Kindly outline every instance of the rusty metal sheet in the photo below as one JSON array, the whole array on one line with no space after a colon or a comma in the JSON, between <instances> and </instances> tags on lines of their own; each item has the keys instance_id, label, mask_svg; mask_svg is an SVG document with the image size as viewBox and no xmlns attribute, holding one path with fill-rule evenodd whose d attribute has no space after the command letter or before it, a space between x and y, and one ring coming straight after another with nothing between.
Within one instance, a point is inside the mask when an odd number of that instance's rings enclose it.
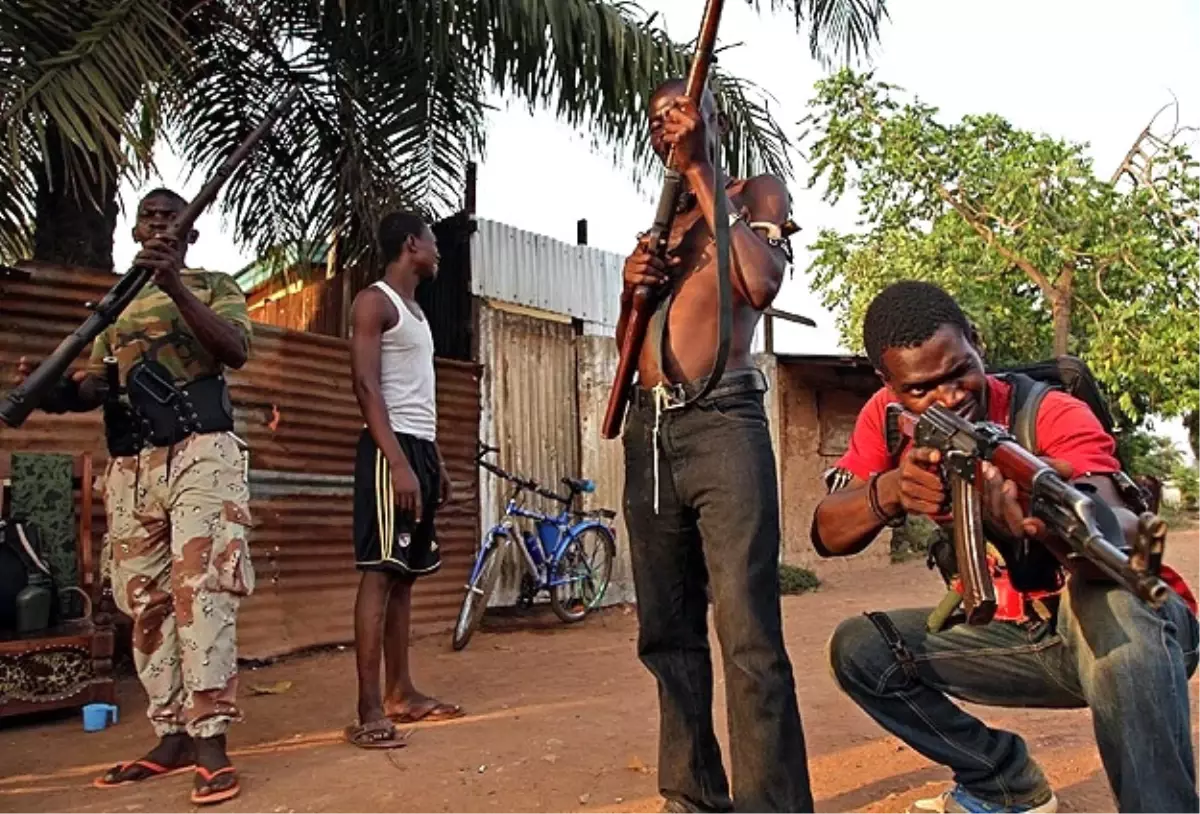
<instances>
[{"instance_id":1,"label":"rusty metal sheet","mask_svg":"<svg viewBox=\"0 0 1200 814\"><path fill-rule=\"evenodd\" d=\"M13 379L17 362L23 355L35 363L48 355L90 315L83 303L99 300L118 279L116 275L91 270L23 263L18 269L30 273L26 280L0 275L0 392L7 392ZM97 472L101 469L107 457L103 441L100 413L51 415L36 410L18 430L0 423L0 477L8 477L10 453L14 450L65 453L93 452ZM81 354L80 363L85 362L91 348Z\"/></svg>"},{"instance_id":2,"label":"rusty metal sheet","mask_svg":"<svg viewBox=\"0 0 1200 814\"><path fill-rule=\"evenodd\" d=\"M594 493L583 496L583 504L586 509L607 508L616 511L617 556L610 585L604 604L635 601L628 535L623 510L624 466L623 446L620 439L604 440L601 431L612 382L615 376L619 355L615 339L608 336L584 336L578 338L578 387L582 476L593 479L596 486Z\"/></svg>"},{"instance_id":3,"label":"rusty metal sheet","mask_svg":"<svg viewBox=\"0 0 1200 814\"><path fill-rule=\"evenodd\" d=\"M503 306L480 304L479 310L480 351L483 364L481 435L486 441L500 450L494 459L508 470L561 493L560 478L579 476L579 434L576 383L575 330L570 322L560 322L505 310ZM486 528L494 524L503 513L509 486L489 473L481 473L481 524ZM493 606L511 604L516 598L522 571L511 553L504 563L492 601ZM527 496L524 505L556 512L562 505L536 496Z\"/></svg>"}]
</instances>

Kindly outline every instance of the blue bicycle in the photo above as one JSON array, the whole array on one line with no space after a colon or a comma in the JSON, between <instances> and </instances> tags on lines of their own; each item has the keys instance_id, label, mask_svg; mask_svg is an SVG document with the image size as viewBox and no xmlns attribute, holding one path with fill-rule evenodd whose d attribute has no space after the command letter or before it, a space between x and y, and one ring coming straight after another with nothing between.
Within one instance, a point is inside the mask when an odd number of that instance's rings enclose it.
<instances>
[{"instance_id":1,"label":"blue bicycle","mask_svg":"<svg viewBox=\"0 0 1200 814\"><path fill-rule=\"evenodd\" d=\"M562 478L570 494L560 495L544 488L535 481L521 478L486 460L486 456L498 450L480 442L476 460L480 466L513 485L503 518L484 535L466 586L466 592L453 634L452 644L456 651L465 647L482 618L500 573L500 563L506 550L516 541L521 555L518 559L524 566L520 601L530 605L538 594L547 590L552 610L565 623L579 622L600 604L609 585L616 553L615 534L611 522L617 515L608 509L580 512L570 508L579 494L594 492L594 482L584 479ZM523 493L533 493L563 504L563 510L555 516L523 507L520 499ZM537 533L518 530L516 521L522 518L532 521Z\"/></svg>"}]
</instances>

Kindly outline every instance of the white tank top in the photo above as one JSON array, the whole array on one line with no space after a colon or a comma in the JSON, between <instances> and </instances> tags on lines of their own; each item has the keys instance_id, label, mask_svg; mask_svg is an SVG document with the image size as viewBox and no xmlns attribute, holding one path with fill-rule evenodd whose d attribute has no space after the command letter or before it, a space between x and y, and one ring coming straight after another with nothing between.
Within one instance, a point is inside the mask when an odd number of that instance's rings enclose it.
<instances>
[{"instance_id":1,"label":"white tank top","mask_svg":"<svg viewBox=\"0 0 1200 814\"><path fill-rule=\"evenodd\" d=\"M419 319L412 314L400 295L381 280L372 284L387 295L395 307L398 315L397 324L381 334L381 391L392 429L397 432L432 441L436 441L436 388L434 364L434 346L431 332L427 319Z\"/></svg>"}]
</instances>

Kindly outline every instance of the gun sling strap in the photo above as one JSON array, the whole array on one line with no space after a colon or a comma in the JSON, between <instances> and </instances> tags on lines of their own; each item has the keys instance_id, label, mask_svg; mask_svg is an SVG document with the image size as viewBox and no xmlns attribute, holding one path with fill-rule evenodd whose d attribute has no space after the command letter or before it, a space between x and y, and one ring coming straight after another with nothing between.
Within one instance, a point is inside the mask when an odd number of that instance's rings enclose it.
<instances>
[{"instance_id":1,"label":"gun sling strap","mask_svg":"<svg viewBox=\"0 0 1200 814\"><path fill-rule=\"evenodd\" d=\"M721 165L720 143L718 139L714 165L714 189L715 193L714 210L714 233L717 255L718 301L718 339L717 352L712 369L704 384L697 393L673 407L686 407L696 403L709 394L723 376L730 349L732 333L732 295L730 241L730 227L725 175ZM663 377L667 376L663 363L663 345L666 339L667 317L675 293L673 287L671 293L660 302L652 318L649 330L655 364Z\"/></svg>"}]
</instances>

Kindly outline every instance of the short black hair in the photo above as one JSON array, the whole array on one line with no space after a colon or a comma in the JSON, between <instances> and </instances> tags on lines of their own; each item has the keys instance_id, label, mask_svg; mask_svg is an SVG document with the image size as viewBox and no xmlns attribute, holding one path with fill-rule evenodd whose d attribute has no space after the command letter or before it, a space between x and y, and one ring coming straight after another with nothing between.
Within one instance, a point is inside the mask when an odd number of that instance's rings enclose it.
<instances>
[{"instance_id":1,"label":"short black hair","mask_svg":"<svg viewBox=\"0 0 1200 814\"><path fill-rule=\"evenodd\" d=\"M183 196L173 190L164 187L160 187L151 190L142 197L139 205L154 197L163 197L171 199L185 206L189 203Z\"/></svg>"},{"instance_id":2,"label":"short black hair","mask_svg":"<svg viewBox=\"0 0 1200 814\"><path fill-rule=\"evenodd\" d=\"M955 300L943 289L933 284L914 280L901 280L883 289L869 305L863 322L863 342L869 359L876 369L883 370L882 357L885 351L891 348L909 348L918 346L928 340L943 326L950 325L960 329L964 337L972 338L972 325Z\"/></svg>"},{"instance_id":3,"label":"short black hair","mask_svg":"<svg viewBox=\"0 0 1200 814\"><path fill-rule=\"evenodd\" d=\"M395 260L401 252L407 239L411 236L419 237L426 225L425 221L418 213L407 211L397 211L385 215L380 222L378 232L378 242L387 262Z\"/></svg>"}]
</instances>

